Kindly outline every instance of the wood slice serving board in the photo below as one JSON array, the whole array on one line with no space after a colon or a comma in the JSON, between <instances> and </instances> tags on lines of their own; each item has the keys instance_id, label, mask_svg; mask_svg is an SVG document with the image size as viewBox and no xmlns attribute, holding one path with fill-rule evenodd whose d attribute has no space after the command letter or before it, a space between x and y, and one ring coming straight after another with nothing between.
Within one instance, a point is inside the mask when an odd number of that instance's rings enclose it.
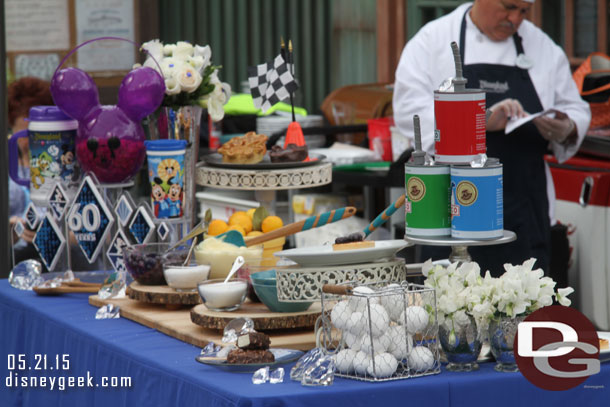
<instances>
[{"instance_id":1,"label":"wood slice serving board","mask_svg":"<svg viewBox=\"0 0 610 407\"><path fill-rule=\"evenodd\" d=\"M142 285L135 281L129 285L128 295L132 299L148 303L157 304L163 304L172 308L171 306L190 305L200 304L202 301L197 291L189 292L178 292L166 285Z\"/></svg>"},{"instance_id":2,"label":"wood slice serving board","mask_svg":"<svg viewBox=\"0 0 610 407\"><path fill-rule=\"evenodd\" d=\"M270 330L300 328L312 328L321 313L321 307L319 303L314 303L307 311L286 313L274 312L270 311L264 304L247 301L243 304L241 308L232 312L223 312L211 311L202 304L198 305L191 309L190 313L192 322L205 328L222 329L230 320L240 317L247 317L253 319L255 330Z\"/></svg>"},{"instance_id":3,"label":"wood slice serving board","mask_svg":"<svg viewBox=\"0 0 610 407\"><path fill-rule=\"evenodd\" d=\"M102 300L97 295L89 296L89 302L92 306L99 307L110 304L120 307L120 316L126 318L198 347L203 347L208 343L213 341L217 344L221 344L222 330L201 327L191 322L190 310L185 308L174 310L167 309L154 304L146 303L127 298ZM268 331L271 341L271 346L277 348L287 348L307 351L315 347L315 337L313 327L303 329L287 329Z\"/></svg>"}]
</instances>

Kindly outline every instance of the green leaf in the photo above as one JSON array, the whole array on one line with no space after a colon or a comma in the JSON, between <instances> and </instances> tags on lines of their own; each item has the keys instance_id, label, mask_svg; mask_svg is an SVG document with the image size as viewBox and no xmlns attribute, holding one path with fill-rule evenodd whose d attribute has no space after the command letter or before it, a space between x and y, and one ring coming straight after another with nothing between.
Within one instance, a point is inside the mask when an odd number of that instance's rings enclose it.
<instances>
[{"instance_id":1,"label":"green leaf","mask_svg":"<svg viewBox=\"0 0 610 407\"><path fill-rule=\"evenodd\" d=\"M259 206L255 211L253 215L253 230L260 231L261 231L261 226L263 221L269 214L268 210L263 206Z\"/></svg>"}]
</instances>

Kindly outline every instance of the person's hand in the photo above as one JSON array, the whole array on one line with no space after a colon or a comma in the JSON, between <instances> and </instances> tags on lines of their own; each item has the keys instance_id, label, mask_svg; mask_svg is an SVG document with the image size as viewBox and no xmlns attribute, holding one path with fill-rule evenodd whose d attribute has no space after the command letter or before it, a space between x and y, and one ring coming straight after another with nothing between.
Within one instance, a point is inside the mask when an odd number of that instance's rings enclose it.
<instances>
[{"instance_id":1,"label":"person's hand","mask_svg":"<svg viewBox=\"0 0 610 407\"><path fill-rule=\"evenodd\" d=\"M555 117L553 118L547 115L540 116L534 119L533 122L539 131L543 138L549 141L555 141L563 144L567 138L575 132L575 123L564 113L559 111L555 111Z\"/></svg>"},{"instance_id":2,"label":"person's hand","mask_svg":"<svg viewBox=\"0 0 610 407\"><path fill-rule=\"evenodd\" d=\"M505 99L496 103L490 108L491 114L487 120L486 129L488 131L494 131L503 130L506 126L508 120L512 118L518 118L525 117L527 114L518 100L514 99Z\"/></svg>"},{"instance_id":3,"label":"person's hand","mask_svg":"<svg viewBox=\"0 0 610 407\"><path fill-rule=\"evenodd\" d=\"M32 230L28 229L25 223L25 220L21 218L16 216L12 216L9 220L10 227L13 234L13 242L17 242L20 238L29 243L33 242L36 232ZM24 227L24 231L21 236L17 236L14 230L14 225L17 223L22 223Z\"/></svg>"}]
</instances>

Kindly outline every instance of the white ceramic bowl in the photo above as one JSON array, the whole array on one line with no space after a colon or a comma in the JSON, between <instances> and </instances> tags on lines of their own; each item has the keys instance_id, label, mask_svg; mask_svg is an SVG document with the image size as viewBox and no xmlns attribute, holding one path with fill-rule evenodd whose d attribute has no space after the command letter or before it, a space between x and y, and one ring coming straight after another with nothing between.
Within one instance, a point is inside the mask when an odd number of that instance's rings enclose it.
<instances>
[{"instance_id":1,"label":"white ceramic bowl","mask_svg":"<svg viewBox=\"0 0 610 407\"><path fill-rule=\"evenodd\" d=\"M246 279L237 278L224 283L224 279L213 279L204 281L198 284L197 288L200 296L203 302L207 308L213 311L233 311L241 307L246 297L248 285Z\"/></svg>"},{"instance_id":2,"label":"white ceramic bowl","mask_svg":"<svg viewBox=\"0 0 610 407\"><path fill-rule=\"evenodd\" d=\"M174 264L163 264L163 270L164 276L169 286L177 291L196 291L198 283L207 280L210 272L210 266L205 264L184 266L181 264L172 263Z\"/></svg>"}]
</instances>

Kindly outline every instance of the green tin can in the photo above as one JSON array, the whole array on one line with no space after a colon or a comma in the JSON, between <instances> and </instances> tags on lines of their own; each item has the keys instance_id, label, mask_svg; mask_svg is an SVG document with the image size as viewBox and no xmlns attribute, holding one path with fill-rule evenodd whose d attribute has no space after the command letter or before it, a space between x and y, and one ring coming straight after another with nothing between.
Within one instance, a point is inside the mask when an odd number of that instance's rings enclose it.
<instances>
[{"instance_id":1,"label":"green tin can","mask_svg":"<svg viewBox=\"0 0 610 407\"><path fill-rule=\"evenodd\" d=\"M410 236L432 237L437 236L451 236L450 212L450 167L443 165L424 166L405 164L405 235Z\"/></svg>"}]
</instances>

